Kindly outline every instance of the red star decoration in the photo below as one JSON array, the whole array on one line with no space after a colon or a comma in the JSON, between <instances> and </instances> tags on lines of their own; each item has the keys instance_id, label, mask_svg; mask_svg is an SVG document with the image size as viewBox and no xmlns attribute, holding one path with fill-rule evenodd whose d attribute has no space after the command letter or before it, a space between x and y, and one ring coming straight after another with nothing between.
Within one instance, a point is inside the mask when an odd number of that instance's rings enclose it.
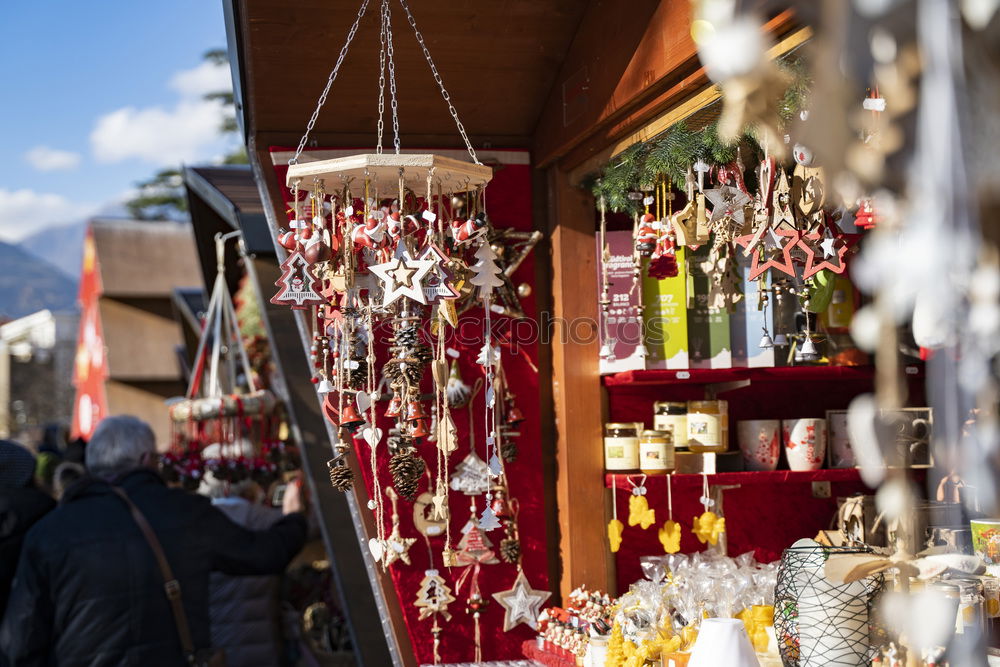
<instances>
[{"instance_id":1,"label":"red star decoration","mask_svg":"<svg viewBox=\"0 0 1000 667\"><path fill-rule=\"evenodd\" d=\"M823 270L829 270L837 274L843 273L846 269L845 256L849 249L849 245L842 235L835 235L830 239L833 243L833 255L828 258L822 246L824 235L819 232L810 232L803 235L798 242L799 248L805 252L805 267L803 273L804 280Z\"/></svg>"},{"instance_id":2,"label":"red star decoration","mask_svg":"<svg viewBox=\"0 0 1000 667\"><path fill-rule=\"evenodd\" d=\"M763 242L756 245L752 251L752 264L748 279L753 280L769 269L773 268L791 276L796 275L791 254L801 238L801 232L797 230L780 229L773 232L779 239L780 247L774 250L778 254L761 262L761 253ZM742 247L747 247L754 238L754 234L736 237L735 242Z\"/></svg>"}]
</instances>

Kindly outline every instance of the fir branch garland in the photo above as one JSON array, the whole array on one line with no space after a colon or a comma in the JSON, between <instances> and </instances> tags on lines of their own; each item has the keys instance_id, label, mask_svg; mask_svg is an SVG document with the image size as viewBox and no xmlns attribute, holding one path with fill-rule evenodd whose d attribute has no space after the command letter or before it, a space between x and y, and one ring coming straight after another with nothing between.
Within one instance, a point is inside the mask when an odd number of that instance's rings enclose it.
<instances>
[{"instance_id":1,"label":"fir branch garland","mask_svg":"<svg viewBox=\"0 0 1000 667\"><path fill-rule=\"evenodd\" d=\"M628 198L629 193L654 184L665 177L679 189L683 189L688 168L699 159L716 166L733 163L741 146L752 153L762 154L754 128L748 126L739 138L731 143L725 143L718 136L717 123L712 123L700 130L691 130L683 119L650 141L634 144L613 158L611 162L585 184L597 199L603 198L609 210L617 212L636 213L642 210L641 202ZM790 75L791 81L781 100L781 118L787 124L806 104L811 81L803 61L797 58L779 60L778 65ZM747 170L746 178L751 178L751 170ZM745 160L752 157L744 153Z\"/></svg>"}]
</instances>

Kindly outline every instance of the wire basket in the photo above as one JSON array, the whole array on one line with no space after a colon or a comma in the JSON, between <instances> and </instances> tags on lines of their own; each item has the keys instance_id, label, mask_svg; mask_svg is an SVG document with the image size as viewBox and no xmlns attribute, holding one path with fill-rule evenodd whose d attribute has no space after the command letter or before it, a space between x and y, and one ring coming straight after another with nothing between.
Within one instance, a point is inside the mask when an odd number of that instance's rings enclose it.
<instances>
[{"instance_id":1,"label":"wire basket","mask_svg":"<svg viewBox=\"0 0 1000 667\"><path fill-rule=\"evenodd\" d=\"M884 576L880 574L847 584L835 584L827 580L824 574L824 564L831 555L869 553L870 549L850 547L827 547L817 546L790 547L784 551L778 572L775 593L774 627L780 654L784 667L862 667L870 665L876 649L874 639L879 633L872 623L872 610L876 597L884 587Z\"/></svg>"}]
</instances>

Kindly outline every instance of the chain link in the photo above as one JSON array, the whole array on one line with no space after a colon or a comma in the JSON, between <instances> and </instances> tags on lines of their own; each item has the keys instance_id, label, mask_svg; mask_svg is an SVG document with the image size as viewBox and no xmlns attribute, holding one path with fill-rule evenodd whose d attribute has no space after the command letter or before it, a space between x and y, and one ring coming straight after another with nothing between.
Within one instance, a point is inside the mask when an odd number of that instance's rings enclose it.
<instances>
[{"instance_id":1,"label":"chain link","mask_svg":"<svg viewBox=\"0 0 1000 667\"><path fill-rule=\"evenodd\" d=\"M318 100L317 105L308 122L305 133L300 140L295 153L288 163L290 165L296 164L316 123L320 111L324 105L351 43L358 29L359 24L365 13L370 0L362 0L356 19L352 25L323 91Z\"/></svg>"},{"instance_id":2,"label":"chain link","mask_svg":"<svg viewBox=\"0 0 1000 667\"><path fill-rule=\"evenodd\" d=\"M382 144L384 128L384 101L385 79L385 65L387 35L386 14L384 8L385 0L381 0L382 4L382 8L380 26L380 48L379 61L380 65L378 109L377 135L376 154L382 154L383 150Z\"/></svg>"},{"instance_id":3,"label":"chain link","mask_svg":"<svg viewBox=\"0 0 1000 667\"><path fill-rule=\"evenodd\" d=\"M440 89L443 98L447 104L450 113L462 137L466 147L475 164L482 164L479 160L462 123L459 118L458 113L451 100L450 96L443 83L442 78L437 69L422 35L416 26L415 21L406 0L399 0L406 13L408 21L422 49L425 58Z\"/></svg>"},{"instance_id":4,"label":"chain link","mask_svg":"<svg viewBox=\"0 0 1000 667\"><path fill-rule=\"evenodd\" d=\"M393 125L395 154L399 154L401 149L399 130L398 105L397 101L393 38L391 26L391 19L390 0L383 0L383 5L385 16L384 18L388 40L388 46L387 50L389 74L391 106Z\"/></svg>"}]
</instances>

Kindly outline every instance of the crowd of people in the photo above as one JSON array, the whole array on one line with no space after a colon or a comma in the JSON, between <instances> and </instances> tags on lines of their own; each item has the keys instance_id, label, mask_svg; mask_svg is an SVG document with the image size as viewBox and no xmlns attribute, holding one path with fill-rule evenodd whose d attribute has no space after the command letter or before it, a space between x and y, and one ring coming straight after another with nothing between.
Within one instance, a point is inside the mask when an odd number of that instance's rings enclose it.
<instances>
[{"instance_id":1,"label":"crowd of people","mask_svg":"<svg viewBox=\"0 0 1000 667\"><path fill-rule=\"evenodd\" d=\"M46 469L45 460L11 440L0 444L0 666L71 665L282 665L283 660L277 604L278 576L301 549L308 534L300 482L287 485L281 509L264 506L250 482L232 485L206 474L197 495L166 485L158 473L156 441L149 426L135 417L121 416L104 418L83 450L82 463L68 459Z\"/></svg>"}]
</instances>

